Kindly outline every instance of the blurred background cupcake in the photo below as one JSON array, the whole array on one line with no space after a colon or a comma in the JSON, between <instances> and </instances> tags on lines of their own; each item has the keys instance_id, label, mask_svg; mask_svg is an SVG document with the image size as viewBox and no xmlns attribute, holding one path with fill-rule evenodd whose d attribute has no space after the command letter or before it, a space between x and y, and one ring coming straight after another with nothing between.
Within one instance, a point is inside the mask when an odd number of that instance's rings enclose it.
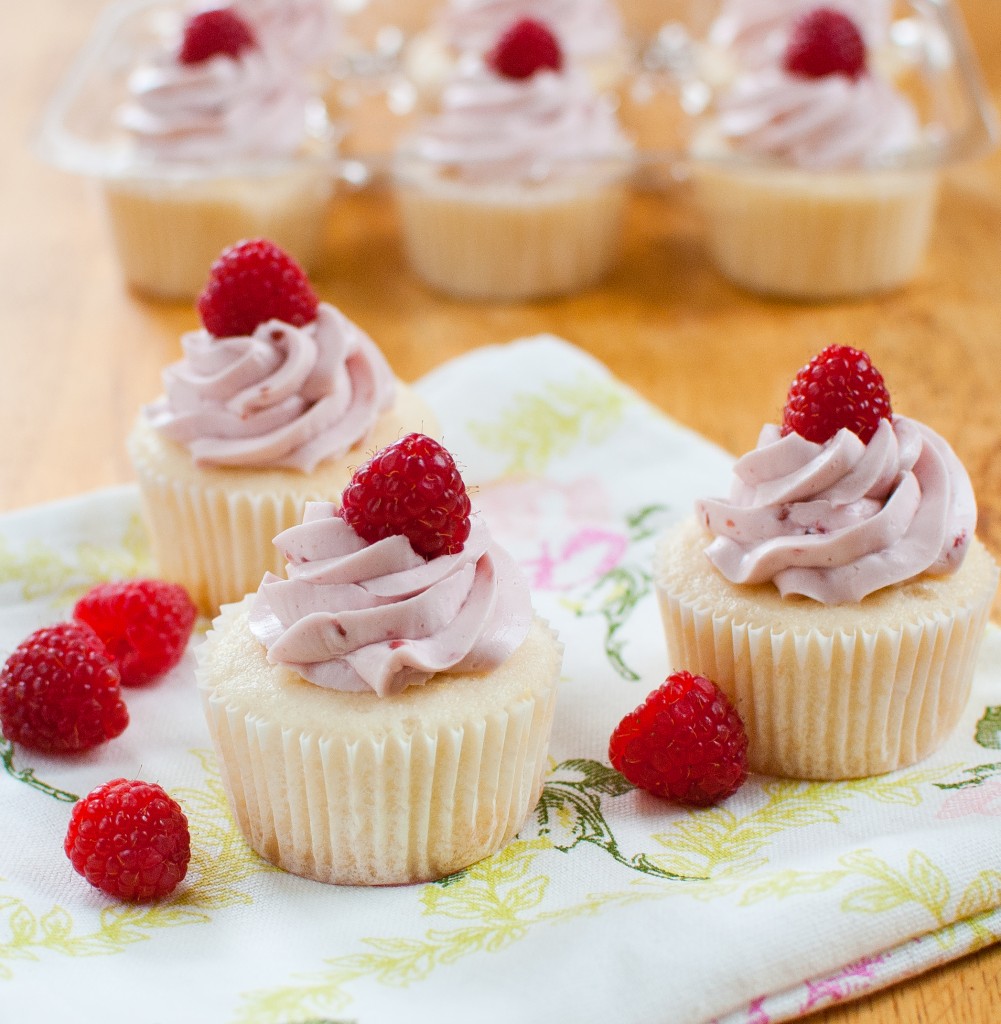
<instances>
[{"instance_id":1,"label":"blurred background cupcake","mask_svg":"<svg viewBox=\"0 0 1001 1024\"><path fill-rule=\"evenodd\" d=\"M586 73L570 61L549 25L524 18L507 28L486 55L465 59L441 92L440 109L400 144L392 169L406 251L413 268L426 283L447 293L468 298L510 300L569 293L598 281L613 265L634 149L619 126L613 103L596 91Z\"/></svg>"}]
</instances>

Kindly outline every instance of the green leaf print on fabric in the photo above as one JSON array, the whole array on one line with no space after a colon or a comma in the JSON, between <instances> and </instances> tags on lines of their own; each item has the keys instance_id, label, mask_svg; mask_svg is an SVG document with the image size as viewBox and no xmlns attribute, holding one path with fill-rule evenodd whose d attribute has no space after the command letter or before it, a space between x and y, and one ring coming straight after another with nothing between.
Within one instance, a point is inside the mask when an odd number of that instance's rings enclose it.
<instances>
[{"instance_id":1,"label":"green leaf print on fabric","mask_svg":"<svg viewBox=\"0 0 1001 1024\"><path fill-rule=\"evenodd\" d=\"M983 717L977 723L975 734L975 740L980 746L991 749L1001 749L1001 706L988 706Z\"/></svg>"},{"instance_id":2,"label":"green leaf print on fabric","mask_svg":"<svg viewBox=\"0 0 1001 1024\"><path fill-rule=\"evenodd\" d=\"M246 845L231 818L213 754L209 751L194 751L206 774L205 785L202 789L179 788L170 790L188 816L192 837L192 857L187 877L173 897L158 904L136 905L111 902L101 911L95 923L89 914L87 923L80 924L66 908L56 905L40 913L21 899L4 895L0 878L0 936L0 980L13 977L15 961L39 961L49 956L88 957L120 953L132 944L150 939L158 930L210 922L214 911L231 905L253 903L244 883L253 876L279 870L258 857Z\"/></svg>"},{"instance_id":3,"label":"green leaf print on fabric","mask_svg":"<svg viewBox=\"0 0 1001 1024\"><path fill-rule=\"evenodd\" d=\"M0 761L6 773L14 779L27 785L55 799L63 802L74 803L80 798L76 795L57 788L37 778L32 768L16 768L14 761L14 745L0 733Z\"/></svg>"},{"instance_id":4,"label":"green leaf print on fabric","mask_svg":"<svg viewBox=\"0 0 1001 1024\"><path fill-rule=\"evenodd\" d=\"M943 790L960 790L979 786L991 779L1001 775L1001 763L988 763L963 769L964 778L948 783L934 783L935 787Z\"/></svg>"},{"instance_id":5,"label":"green leaf print on fabric","mask_svg":"<svg viewBox=\"0 0 1001 1024\"><path fill-rule=\"evenodd\" d=\"M627 664L624 653L624 642L621 633L636 608L650 593L653 583L652 573L648 569L651 559L645 551L643 557L625 561L601 576L583 597L570 604L576 616L599 615L605 620L605 652L612 667L621 678L631 682L639 681L640 675ZM630 548L658 534L662 528L667 510L667 506L656 504L644 507L628 515L626 521Z\"/></svg>"},{"instance_id":6,"label":"green leaf print on fabric","mask_svg":"<svg viewBox=\"0 0 1001 1024\"><path fill-rule=\"evenodd\" d=\"M575 381L564 383L549 382L541 391L514 395L508 408L493 422L470 422L470 434L486 449L506 456L507 462L502 474L507 476L523 473L542 474L554 459L566 454L579 444L593 445L606 439L619 424L630 399L625 391L610 381L602 381L581 373Z\"/></svg>"},{"instance_id":7,"label":"green leaf print on fabric","mask_svg":"<svg viewBox=\"0 0 1001 1024\"><path fill-rule=\"evenodd\" d=\"M78 543L70 556L41 541L30 541L14 550L4 538L0 537L0 583L19 583L21 600L31 601L47 598L55 605L71 603L96 583L111 579L149 575L153 570L147 536L139 513L131 517L120 542L108 546L85 543Z\"/></svg>"}]
</instances>

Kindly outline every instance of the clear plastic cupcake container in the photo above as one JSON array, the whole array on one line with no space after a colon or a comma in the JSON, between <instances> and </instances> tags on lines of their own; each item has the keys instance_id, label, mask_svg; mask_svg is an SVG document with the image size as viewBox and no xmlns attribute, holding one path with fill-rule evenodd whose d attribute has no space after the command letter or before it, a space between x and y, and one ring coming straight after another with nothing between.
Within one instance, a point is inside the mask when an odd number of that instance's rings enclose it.
<instances>
[{"instance_id":1,"label":"clear plastic cupcake container","mask_svg":"<svg viewBox=\"0 0 1001 1024\"><path fill-rule=\"evenodd\" d=\"M310 273L320 270L328 210L334 194L337 175L333 134L319 99L310 111L307 137L299 151L289 157L195 162L156 161L142 155L118 122L117 113L127 97L127 79L134 68L152 58L178 31L186 9L167 0L129 0L107 7L43 113L36 140L38 154L52 165L94 180L107 210L111 236L127 283L141 293L167 299L193 299L202 288L210 265L224 247L244 237L267 236L291 253Z\"/></svg>"}]
</instances>

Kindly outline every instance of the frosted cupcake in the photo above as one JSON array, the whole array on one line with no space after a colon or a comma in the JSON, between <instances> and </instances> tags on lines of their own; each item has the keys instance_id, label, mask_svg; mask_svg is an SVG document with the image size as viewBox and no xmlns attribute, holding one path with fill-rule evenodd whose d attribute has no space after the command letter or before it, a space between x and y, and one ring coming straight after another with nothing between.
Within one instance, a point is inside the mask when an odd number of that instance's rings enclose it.
<instances>
[{"instance_id":1,"label":"frosted cupcake","mask_svg":"<svg viewBox=\"0 0 1001 1024\"><path fill-rule=\"evenodd\" d=\"M264 43L235 9L225 7L193 13L185 22L182 39L166 41L151 61L136 68L128 80L129 94L117 117L134 153L123 174L102 181L113 235L127 282L145 293L166 298L194 298L204 280L204 269L224 247L246 237L265 236L274 239L308 268L315 268L322 250L325 215L332 195L333 179L328 163L330 145L311 90L306 66L296 65L276 42Z\"/></svg>"},{"instance_id":2,"label":"frosted cupcake","mask_svg":"<svg viewBox=\"0 0 1001 1024\"><path fill-rule=\"evenodd\" d=\"M998 566L975 536L976 506L968 475L949 445L926 424L892 413L883 381L862 352L832 345L801 371L790 391L782 427L766 425L755 449L736 461L730 498L698 501L695 516L662 539L656 554L655 576L672 664L711 677L731 697L748 730L750 767L759 772L799 778L838 779L883 773L913 763L936 750L955 726L967 702L977 654L998 582Z\"/></svg>"},{"instance_id":3,"label":"frosted cupcake","mask_svg":"<svg viewBox=\"0 0 1001 1024\"><path fill-rule=\"evenodd\" d=\"M793 24L779 60L744 72L719 94L713 114L693 143L695 185L708 227L710 247L717 266L732 282L756 292L797 298L818 299L879 293L907 283L918 270L932 225L937 189L937 173L918 160L924 138L915 108L872 64L862 32L850 18L834 8L819 7L805 13Z\"/></svg>"},{"instance_id":4,"label":"frosted cupcake","mask_svg":"<svg viewBox=\"0 0 1001 1024\"><path fill-rule=\"evenodd\" d=\"M307 500L330 500L341 492L354 469L368 454L412 428L434 429L434 415L414 393L397 381L376 344L332 305L318 301L301 269L271 242L251 241L227 249L215 264L199 303L204 327L183 336L184 358L164 372L164 395L143 410L127 444L139 482L159 575L185 586L203 613L214 615L221 603L235 601L256 589L264 572L282 565L271 541L276 534L299 522Z\"/></svg>"},{"instance_id":5,"label":"frosted cupcake","mask_svg":"<svg viewBox=\"0 0 1001 1024\"><path fill-rule=\"evenodd\" d=\"M442 88L455 73L463 56L483 57L507 29L521 19L535 19L548 25L560 41L567 59L582 68L597 91L613 89L625 75L629 64L629 48L622 17L616 6L608 0L451 0L438 9L428 29L414 37L405 54L406 71L420 94L436 101Z\"/></svg>"},{"instance_id":6,"label":"frosted cupcake","mask_svg":"<svg viewBox=\"0 0 1001 1024\"><path fill-rule=\"evenodd\" d=\"M402 144L394 163L394 180L407 254L413 268L430 286L460 297L507 300L570 293L599 281L611 267L617 252L632 149L619 128L612 105L595 93L583 72L566 62L558 40L544 24L526 19L513 25L484 60L463 69L442 91L441 110Z\"/></svg>"},{"instance_id":7,"label":"frosted cupcake","mask_svg":"<svg viewBox=\"0 0 1001 1024\"><path fill-rule=\"evenodd\" d=\"M518 832L540 795L563 650L549 627L533 615L526 581L509 556L493 542L484 523L469 517L469 500L449 453L425 435L412 434L376 455L344 492L341 512L331 503L308 504L302 523L274 539L287 562L287 576L266 575L256 595L223 609L200 651L197 678L234 817L250 845L267 860L293 873L337 884L394 884L433 880L455 872L498 850Z\"/></svg>"}]
</instances>

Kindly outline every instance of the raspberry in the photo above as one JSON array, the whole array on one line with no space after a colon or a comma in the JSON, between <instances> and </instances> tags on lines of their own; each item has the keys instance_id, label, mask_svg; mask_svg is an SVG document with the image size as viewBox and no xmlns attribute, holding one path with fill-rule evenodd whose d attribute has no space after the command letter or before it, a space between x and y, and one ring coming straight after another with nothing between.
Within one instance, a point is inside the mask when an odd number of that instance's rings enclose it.
<instances>
[{"instance_id":1,"label":"raspberry","mask_svg":"<svg viewBox=\"0 0 1001 1024\"><path fill-rule=\"evenodd\" d=\"M865 41L858 27L847 15L833 8L818 7L801 16L794 24L784 56L784 67L789 73L810 78L819 78L834 74L841 74L855 80L866 71L867 59Z\"/></svg>"},{"instance_id":2,"label":"raspberry","mask_svg":"<svg viewBox=\"0 0 1001 1024\"><path fill-rule=\"evenodd\" d=\"M0 724L7 739L41 752L74 752L87 750L122 734L129 721L128 710L121 698L119 670L96 634L86 624L62 623L35 631L13 651L0 673Z\"/></svg>"},{"instance_id":3,"label":"raspberry","mask_svg":"<svg viewBox=\"0 0 1001 1024\"><path fill-rule=\"evenodd\" d=\"M527 79L539 70L547 69L559 72L563 66L563 52L557 39L546 23L525 17L516 22L504 33L486 58L490 67L501 76L518 80Z\"/></svg>"},{"instance_id":4,"label":"raspberry","mask_svg":"<svg viewBox=\"0 0 1001 1024\"><path fill-rule=\"evenodd\" d=\"M371 543L393 535L406 535L415 552L428 559L461 551L470 531L470 502L462 479L449 452L434 440L420 433L411 433L383 449L356 471L342 495L341 517L365 540Z\"/></svg>"},{"instance_id":5,"label":"raspberry","mask_svg":"<svg viewBox=\"0 0 1001 1024\"><path fill-rule=\"evenodd\" d=\"M197 307L204 327L215 337L229 337L250 334L260 324L274 318L300 328L316 319L318 300L304 272L294 260L275 244L264 238L239 242L227 248L212 265L208 281L197 302Z\"/></svg>"},{"instance_id":6,"label":"raspberry","mask_svg":"<svg viewBox=\"0 0 1001 1024\"><path fill-rule=\"evenodd\" d=\"M662 686L650 694L642 705L625 716L611 735L609 754L612 765L634 785L677 802L694 806L708 806L732 795L746 779L748 739L742 721L728 699L711 680L683 671L670 675Z\"/></svg>"},{"instance_id":7,"label":"raspberry","mask_svg":"<svg viewBox=\"0 0 1001 1024\"><path fill-rule=\"evenodd\" d=\"M180 585L152 579L137 579L98 584L78 601L74 609L74 617L90 626L102 640L110 656L118 663L122 686L144 686L175 666L183 655L197 615L195 606L184 588Z\"/></svg>"},{"instance_id":8,"label":"raspberry","mask_svg":"<svg viewBox=\"0 0 1001 1024\"><path fill-rule=\"evenodd\" d=\"M827 347L798 372L790 388L785 406L782 430L783 435L794 432L811 441L822 444L835 435L839 429L846 428L856 434L864 443L868 443L882 420L892 418L890 398L882 376L872 364L866 353L847 346L832 345Z\"/></svg>"},{"instance_id":9,"label":"raspberry","mask_svg":"<svg viewBox=\"0 0 1001 1024\"><path fill-rule=\"evenodd\" d=\"M125 901L144 902L161 899L170 893L185 876L190 858L190 837L187 819L178 803L158 784L120 778L102 784L74 805L63 847L75 870L94 886L111 896Z\"/></svg>"},{"instance_id":10,"label":"raspberry","mask_svg":"<svg viewBox=\"0 0 1001 1024\"><path fill-rule=\"evenodd\" d=\"M223 7L203 11L192 15L185 23L178 59L181 63L190 65L203 62L216 55L224 55L237 59L245 50L257 47L257 41L250 27L231 8Z\"/></svg>"}]
</instances>

